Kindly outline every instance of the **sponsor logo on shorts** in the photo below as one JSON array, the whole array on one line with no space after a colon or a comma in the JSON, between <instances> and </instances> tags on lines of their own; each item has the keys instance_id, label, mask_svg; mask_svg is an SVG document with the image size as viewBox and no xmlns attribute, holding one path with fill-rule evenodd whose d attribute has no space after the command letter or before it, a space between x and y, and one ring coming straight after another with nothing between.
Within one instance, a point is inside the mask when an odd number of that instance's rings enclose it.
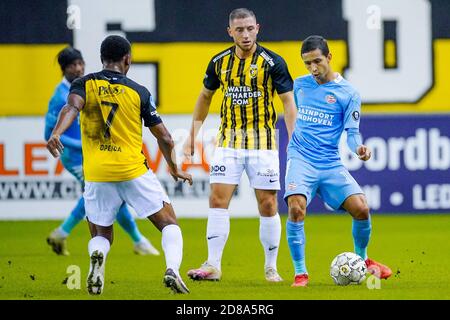
<instances>
[{"instance_id":1,"label":"sponsor logo on shorts","mask_svg":"<svg viewBox=\"0 0 450 320\"><path fill-rule=\"evenodd\" d=\"M277 179L270 179L269 182L272 183L276 182L279 180Z\"/></svg>"},{"instance_id":2,"label":"sponsor logo on shorts","mask_svg":"<svg viewBox=\"0 0 450 320\"><path fill-rule=\"evenodd\" d=\"M258 171L256 175L258 176L265 177L278 177L279 173L272 169L268 169L264 172L260 172Z\"/></svg>"},{"instance_id":3,"label":"sponsor logo on shorts","mask_svg":"<svg viewBox=\"0 0 450 320\"><path fill-rule=\"evenodd\" d=\"M210 176L225 176L226 166L222 165L213 165L215 166L211 166L210 172Z\"/></svg>"}]
</instances>

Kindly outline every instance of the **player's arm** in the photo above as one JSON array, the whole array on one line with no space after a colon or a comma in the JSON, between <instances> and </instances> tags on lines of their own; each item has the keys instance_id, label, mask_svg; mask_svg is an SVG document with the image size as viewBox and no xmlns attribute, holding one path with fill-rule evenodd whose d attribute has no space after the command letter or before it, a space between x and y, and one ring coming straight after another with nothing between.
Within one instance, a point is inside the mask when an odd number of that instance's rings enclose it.
<instances>
[{"instance_id":1,"label":"player's arm","mask_svg":"<svg viewBox=\"0 0 450 320\"><path fill-rule=\"evenodd\" d=\"M295 128L297 109L295 104L293 92L289 91L287 92L279 95L284 107L284 118L288 134L288 142L291 138L293 132Z\"/></svg>"},{"instance_id":2,"label":"player's arm","mask_svg":"<svg viewBox=\"0 0 450 320\"><path fill-rule=\"evenodd\" d=\"M185 172L179 171L176 162L176 157L174 147L174 142L169 132L165 126L161 121L160 123L150 127L149 130L154 135L157 140L160 149L164 157L168 164L170 173L177 182L179 177L183 182L188 181L191 186L193 182L191 175Z\"/></svg>"},{"instance_id":3,"label":"player's arm","mask_svg":"<svg viewBox=\"0 0 450 320\"><path fill-rule=\"evenodd\" d=\"M47 143L47 148L52 155L56 158L61 154L64 148L63 144L61 141L61 135L69 128L80 112L84 106L85 103L84 98L77 94L69 94L67 103L61 110L58 117L58 120Z\"/></svg>"},{"instance_id":4,"label":"player's arm","mask_svg":"<svg viewBox=\"0 0 450 320\"><path fill-rule=\"evenodd\" d=\"M215 90L210 90L206 88L203 88L200 93L195 105L192 120L191 126L188 137L184 144L183 149L184 156L188 158L194 155L194 145L195 139L200 129L208 114L211 103Z\"/></svg>"},{"instance_id":5,"label":"player's arm","mask_svg":"<svg viewBox=\"0 0 450 320\"><path fill-rule=\"evenodd\" d=\"M369 160L371 156L371 152L369 148L367 146L363 145L361 135L358 129L354 128L348 128L347 130L346 128L347 136L347 144L350 149L352 152L356 153L361 160L365 161Z\"/></svg>"},{"instance_id":6,"label":"player's arm","mask_svg":"<svg viewBox=\"0 0 450 320\"><path fill-rule=\"evenodd\" d=\"M359 131L360 116L361 104L361 99L359 94L355 93L352 97L347 108L345 112L344 121L344 127L347 133L347 144L352 152L356 153L361 160L366 161L370 159L371 155L371 150L367 146L363 145L361 135Z\"/></svg>"}]
</instances>

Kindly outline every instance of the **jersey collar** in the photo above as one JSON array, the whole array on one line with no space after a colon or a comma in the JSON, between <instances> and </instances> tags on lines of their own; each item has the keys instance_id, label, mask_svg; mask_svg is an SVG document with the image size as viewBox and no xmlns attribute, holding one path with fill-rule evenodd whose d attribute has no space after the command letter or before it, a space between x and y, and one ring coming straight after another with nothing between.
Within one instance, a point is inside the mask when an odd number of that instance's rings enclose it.
<instances>
[{"instance_id":1,"label":"jersey collar","mask_svg":"<svg viewBox=\"0 0 450 320\"><path fill-rule=\"evenodd\" d=\"M68 88L70 88L71 84L67 79L66 77L63 77L62 81L62 85L63 84Z\"/></svg>"},{"instance_id":2,"label":"jersey collar","mask_svg":"<svg viewBox=\"0 0 450 320\"><path fill-rule=\"evenodd\" d=\"M244 59L239 58L236 53L236 45L235 45L231 48L233 56L238 59L240 60L244 60L254 56L256 53L257 55L260 54L263 50L261 46L260 46L258 42L255 42L256 46L256 50L255 51L252 55Z\"/></svg>"},{"instance_id":3,"label":"jersey collar","mask_svg":"<svg viewBox=\"0 0 450 320\"><path fill-rule=\"evenodd\" d=\"M336 77L333 81L333 82L338 83L339 83L344 79L341 75L340 73L336 72Z\"/></svg>"}]
</instances>

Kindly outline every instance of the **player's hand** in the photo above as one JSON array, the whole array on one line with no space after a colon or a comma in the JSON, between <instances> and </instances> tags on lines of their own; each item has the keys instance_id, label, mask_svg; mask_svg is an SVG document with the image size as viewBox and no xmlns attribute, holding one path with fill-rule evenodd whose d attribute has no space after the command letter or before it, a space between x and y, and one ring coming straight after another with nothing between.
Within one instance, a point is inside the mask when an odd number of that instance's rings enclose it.
<instances>
[{"instance_id":1,"label":"player's hand","mask_svg":"<svg viewBox=\"0 0 450 320\"><path fill-rule=\"evenodd\" d=\"M191 159L194 154L194 150L195 150L194 146L194 142L191 138L190 135L186 140L183 146L183 155L187 160L191 160Z\"/></svg>"},{"instance_id":2,"label":"player's hand","mask_svg":"<svg viewBox=\"0 0 450 320\"><path fill-rule=\"evenodd\" d=\"M47 148L54 158L56 158L61 155L64 149L64 147L60 140L60 136L58 135L52 135L48 141L46 146Z\"/></svg>"},{"instance_id":3,"label":"player's hand","mask_svg":"<svg viewBox=\"0 0 450 320\"><path fill-rule=\"evenodd\" d=\"M360 160L365 161L369 160L371 157L371 151L368 147L364 145L360 145L357 150L357 153Z\"/></svg>"},{"instance_id":4,"label":"player's hand","mask_svg":"<svg viewBox=\"0 0 450 320\"><path fill-rule=\"evenodd\" d=\"M174 168L176 169L170 169L170 173L176 182L179 179L183 180L183 182L187 182L186 181L191 185L193 184L193 180L191 175L185 172L181 171L181 173L178 169Z\"/></svg>"}]
</instances>

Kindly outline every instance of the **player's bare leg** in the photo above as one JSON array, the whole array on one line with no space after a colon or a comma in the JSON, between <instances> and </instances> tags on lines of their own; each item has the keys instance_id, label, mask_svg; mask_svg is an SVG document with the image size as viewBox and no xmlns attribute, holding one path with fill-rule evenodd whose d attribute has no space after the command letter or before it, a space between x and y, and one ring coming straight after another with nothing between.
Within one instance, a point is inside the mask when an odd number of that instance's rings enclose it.
<instances>
[{"instance_id":1,"label":"player's bare leg","mask_svg":"<svg viewBox=\"0 0 450 320\"><path fill-rule=\"evenodd\" d=\"M277 190L267 190L255 189L255 194L257 199L259 214L260 212L260 228L259 232L260 240L264 250L265 256L265 263L264 268L266 280L270 282L278 282L283 281L277 271L277 259L281 235L281 222L280 217L277 211Z\"/></svg>"},{"instance_id":2,"label":"player's bare leg","mask_svg":"<svg viewBox=\"0 0 450 320\"><path fill-rule=\"evenodd\" d=\"M192 269L188 271L188 276L194 280L220 280L221 276L221 261L223 252L230 230L230 218L228 208L233 194L236 188L236 185L228 184L212 183L209 201L210 209L209 208L207 228L208 258L206 262L202 264L200 268L196 269Z\"/></svg>"},{"instance_id":3,"label":"player's bare leg","mask_svg":"<svg viewBox=\"0 0 450 320\"><path fill-rule=\"evenodd\" d=\"M88 248L90 259L90 267L87 280L87 289L90 294L94 295L98 295L103 292L104 282L105 282L104 277L106 258L113 240L113 226L102 226L91 223L88 219L89 228L92 238L88 244Z\"/></svg>"},{"instance_id":4,"label":"player's bare leg","mask_svg":"<svg viewBox=\"0 0 450 320\"><path fill-rule=\"evenodd\" d=\"M387 279L393 274L390 268L378 262L368 258L367 253L367 247L370 239L371 229L370 211L365 196L362 194L356 194L348 197L344 202L342 206L353 218L353 224L352 231L355 249L355 253L362 257L366 263L368 272L382 279Z\"/></svg>"},{"instance_id":5,"label":"player's bare leg","mask_svg":"<svg viewBox=\"0 0 450 320\"><path fill-rule=\"evenodd\" d=\"M295 272L293 287L304 287L308 285L309 278L305 262L305 242L304 221L306 214L307 199L304 195L301 194L297 195L292 195L288 197L288 220L286 226L287 239L293 263Z\"/></svg>"},{"instance_id":6,"label":"player's bare leg","mask_svg":"<svg viewBox=\"0 0 450 320\"><path fill-rule=\"evenodd\" d=\"M183 281L179 273L179 269L181 264L183 251L183 242L181 230L178 225L172 205L164 202L162 209L156 213L149 216L148 218L162 234L162 247L165 254L166 265L166 269L163 281L166 287L170 288L175 293L180 293L182 294L189 293L189 290Z\"/></svg>"}]
</instances>

